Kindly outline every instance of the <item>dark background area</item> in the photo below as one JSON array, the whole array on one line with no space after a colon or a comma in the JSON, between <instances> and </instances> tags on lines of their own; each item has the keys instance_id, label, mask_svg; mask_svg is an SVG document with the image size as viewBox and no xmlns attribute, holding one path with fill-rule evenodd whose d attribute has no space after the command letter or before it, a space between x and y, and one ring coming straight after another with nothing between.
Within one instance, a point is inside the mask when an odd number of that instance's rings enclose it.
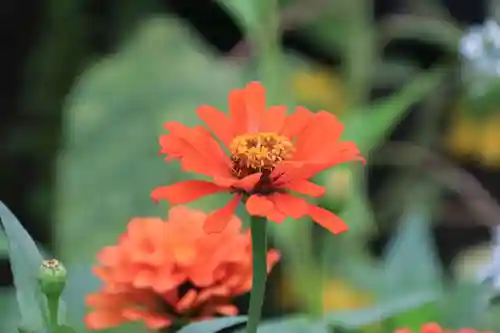
<instances>
[{"instance_id":1,"label":"dark background area","mask_svg":"<svg viewBox=\"0 0 500 333\"><path fill-rule=\"evenodd\" d=\"M34 0L20 2L10 1L4 3L0 15L0 33L4 48L0 56L2 68L0 97L0 166L0 197L18 216L33 237L48 249L53 249L53 234L51 212L51 189L54 179L61 127L61 102L82 69L87 59L101 56L113 50L116 35L112 23L115 18L114 12L121 1L90 0L83 2L84 6L72 9L81 19L84 33L73 36L71 29L65 30L56 25L51 27L51 15L46 2ZM162 2L157 12L164 13L174 13L191 23L195 31L219 50L223 57L241 40L241 33L225 11L212 0L172 0ZM488 230L484 227L455 228L448 226L439 226L434 230L441 258L445 264L449 264L454 255L463 248L488 239ZM428 45L412 40L400 40L389 43L383 56L402 56L418 63L420 68L427 68L446 57L446 53L435 45ZM284 47L296 50L319 63L333 68L339 64L339 55L327 53L316 41L306 39L300 31L290 31L283 38ZM486 15L486 2L474 0L447 0L441 2L462 25L470 25L483 22ZM496 197L500 199L500 178L497 173L483 169L480 165L465 165ZM46 52L49 56L53 54L55 58L35 70L27 65L34 49L47 39L53 49ZM403 3L391 0L375 0L375 20L379 20L389 14L403 10ZM404 140L413 127L413 115L420 110L416 108L399 126L390 139ZM378 168L370 171L371 189L375 190L390 175L389 168ZM13 284L7 261L2 261L0 265L0 286L7 286ZM33 194L41 188L45 189L43 210L33 206ZM373 241L373 249L376 254L380 252L389 235L384 234ZM33 81L38 84L38 92L26 91L24 83ZM373 91L373 99L387 95L391 91ZM21 144L12 144L11 137L17 138ZM41 32L48 26L48 37Z\"/></svg>"}]
</instances>

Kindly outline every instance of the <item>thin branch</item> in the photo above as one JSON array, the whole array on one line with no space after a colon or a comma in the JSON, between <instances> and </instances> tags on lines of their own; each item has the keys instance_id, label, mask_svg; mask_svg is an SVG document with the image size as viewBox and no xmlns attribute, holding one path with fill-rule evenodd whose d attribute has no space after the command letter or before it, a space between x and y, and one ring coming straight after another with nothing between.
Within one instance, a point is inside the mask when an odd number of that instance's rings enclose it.
<instances>
[{"instance_id":1,"label":"thin branch","mask_svg":"<svg viewBox=\"0 0 500 333\"><path fill-rule=\"evenodd\" d=\"M438 154L422 148L413 144L405 142L390 142L386 146L381 148L374 156L374 161L376 165L390 165L423 168L431 179L445 188L449 189L460 195L463 203L470 211L474 213L480 223L486 226L493 227L498 225L500 214L500 207L496 201L474 176L462 169Z\"/></svg>"},{"instance_id":2,"label":"thin branch","mask_svg":"<svg viewBox=\"0 0 500 333\"><path fill-rule=\"evenodd\" d=\"M459 195L466 206L478 217L482 224L492 226L497 225L497 216L500 216L500 208L494 198L481 185L471 174L456 166L445 158L437 154L408 143L390 143L388 146L381 149L379 157L384 158L383 162L378 158L376 164L394 165L418 168L423 168L428 176L437 183L444 187L453 191ZM393 160L396 155L398 160ZM390 162L387 158L391 158Z\"/></svg>"}]
</instances>

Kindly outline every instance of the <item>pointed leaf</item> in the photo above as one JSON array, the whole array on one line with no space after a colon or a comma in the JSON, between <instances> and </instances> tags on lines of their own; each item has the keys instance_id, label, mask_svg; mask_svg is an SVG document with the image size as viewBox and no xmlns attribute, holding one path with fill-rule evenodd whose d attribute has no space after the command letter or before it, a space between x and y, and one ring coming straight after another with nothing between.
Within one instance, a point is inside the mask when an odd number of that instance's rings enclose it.
<instances>
[{"instance_id":1,"label":"pointed leaf","mask_svg":"<svg viewBox=\"0 0 500 333\"><path fill-rule=\"evenodd\" d=\"M481 325L489 307L489 303L492 293L491 287L483 284L465 283L461 283L454 286L445 296L443 300L439 302L441 310L443 325L450 329L458 329L466 327L473 327L477 329L481 329Z\"/></svg>"},{"instance_id":2,"label":"pointed leaf","mask_svg":"<svg viewBox=\"0 0 500 333\"><path fill-rule=\"evenodd\" d=\"M323 320L327 325L340 326L347 329L356 329L388 319L397 314L406 312L410 310L418 308L435 301L436 299L436 295L429 293L413 293L412 295L408 295L403 298L398 299L381 303L372 307L358 310L348 311L333 311L326 315Z\"/></svg>"},{"instance_id":3,"label":"pointed leaf","mask_svg":"<svg viewBox=\"0 0 500 333\"><path fill-rule=\"evenodd\" d=\"M186 326L181 329L176 333L216 333L222 329L231 327L236 325L245 323L247 320L247 316L238 316L234 317L226 317L209 320L193 323Z\"/></svg>"},{"instance_id":4,"label":"pointed leaf","mask_svg":"<svg viewBox=\"0 0 500 333\"><path fill-rule=\"evenodd\" d=\"M241 28L247 31L258 26L259 22L258 12L257 12L260 0L255 1L239 0L220 0L219 2L225 7L229 10L239 24Z\"/></svg>"},{"instance_id":5,"label":"pointed leaf","mask_svg":"<svg viewBox=\"0 0 500 333\"><path fill-rule=\"evenodd\" d=\"M429 220L427 214L411 213L406 216L400 223L398 229L385 254L385 271L386 295L403 295L404 293L416 291L430 291L439 292L441 289L441 284L442 272L438 261L435 254L436 252L429 226Z\"/></svg>"},{"instance_id":6,"label":"pointed leaf","mask_svg":"<svg viewBox=\"0 0 500 333\"><path fill-rule=\"evenodd\" d=\"M291 317L286 317L274 320L270 320L266 321L259 325L257 333L279 333L283 332L290 333L329 333L328 329L323 323L314 321L309 318L301 316L295 316ZM245 333L245 328L238 330L234 333Z\"/></svg>"},{"instance_id":7,"label":"pointed leaf","mask_svg":"<svg viewBox=\"0 0 500 333\"><path fill-rule=\"evenodd\" d=\"M17 300L21 317L23 328L34 331L44 326L42 314L39 308L39 303L43 297L39 289L37 278L38 271L43 259L35 243L22 225L8 208L0 201L0 215L2 228L8 240L9 257L13 274Z\"/></svg>"}]
</instances>

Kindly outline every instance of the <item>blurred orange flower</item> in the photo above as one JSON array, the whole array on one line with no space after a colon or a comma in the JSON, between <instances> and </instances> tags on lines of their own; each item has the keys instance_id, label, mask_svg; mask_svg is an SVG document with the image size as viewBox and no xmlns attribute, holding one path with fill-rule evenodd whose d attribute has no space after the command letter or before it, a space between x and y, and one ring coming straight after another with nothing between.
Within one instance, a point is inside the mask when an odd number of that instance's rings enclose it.
<instances>
[{"instance_id":1,"label":"blurred orange flower","mask_svg":"<svg viewBox=\"0 0 500 333\"><path fill-rule=\"evenodd\" d=\"M435 323L428 323L424 325L420 328L420 333L491 333L493 332L485 331L480 331L473 329L466 328L462 329L456 331L443 329L441 326ZM413 331L412 330L403 328L404 329L399 329L393 332L396 333L413 333Z\"/></svg>"},{"instance_id":2,"label":"blurred orange flower","mask_svg":"<svg viewBox=\"0 0 500 333\"><path fill-rule=\"evenodd\" d=\"M121 235L117 244L103 248L98 255L99 265L94 267L94 272L103 282L103 287L96 293L88 295L86 303L94 309L86 315L86 326L91 329L105 329L130 321L143 321L149 328L156 329L169 326L175 323L208 318L216 314L227 315L237 315L238 309L230 303L231 298L248 292L252 285L252 263L251 240L249 232L240 232L241 222L235 217L231 218L224 232L207 236L202 227L207 214L179 206L170 210L168 220L157 218L135 218L130 221L126 233ZM275 250L270 250L267 256L268 272L279 259L279 253Z\"/></svg>"},{"instance_id":3,"label":"blurred orange flower","mask_svg":"<svg viewBox=\"0 0 500 333\"><path fill-rule=\"evenodd\" d=\"M307 215L323 227L336 234L346 231L347 227L341 219L329 211L308 203L305 199L292 195L290 191L313 197L324 195L324 188L309 181L315 174L336 165L351 161L364 161L355 143L348 141L339 141L344 128L335 116L325 111L314 113L300 106L294 114L286 115L286 106L273 106L266 108L265 88L259 82L252 82L243 89L232 90L228 96L230 117L214 107L205 105L197 109L198 115L225 147L229 149L230 157L226 154L221 146L204 126L187 127L179 123L169 122L163 126L171 132L160 137L161 153L167 155L166 162L177 158L185 171L191 171L210 177L212 181L198 180L188 180L153 190L151 196L154 201L165 199L173 205L186 203L205 196L221 192L229 192L235 195L225 207L209 215L204 225L206 233L219 232L224 229L242 198L246 200L246 209L250 215L265 217L271 221L280 223L288 216L297 219Z\"/></svg>"}]
</instances>

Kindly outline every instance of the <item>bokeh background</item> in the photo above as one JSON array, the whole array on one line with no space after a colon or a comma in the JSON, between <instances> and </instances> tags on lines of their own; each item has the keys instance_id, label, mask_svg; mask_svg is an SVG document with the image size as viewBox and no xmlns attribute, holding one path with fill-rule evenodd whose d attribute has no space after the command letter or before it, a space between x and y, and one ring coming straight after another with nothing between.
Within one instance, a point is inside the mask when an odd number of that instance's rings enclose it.
<instances>
[{"instance_id":1,"label":"bokeh background","mask_svg":"<svg viewBox=\"0 0 500 333\"><path fill-rule=\"evenodd\" d=\"M194 108L201 104L212 104L224 108L227 92L255 78L249 45L243 40L239 23L223 4L207 0L106 0L39 1L5 2L0 13L0 32L3 42L0 99L0 198L17 216L36 241L48 251L53 252L88 283L95 283L87 272L99 247L113 242L131 216L165 213L166 206L154 206L149 197L150 189L181 177L177 167L166 166L158 155L157 136L168 119L196 123ZM348 118L354 104L367 105L367 112L377 113L369 106L395 93L421 71L440 66L446 73L445 83L426 93L393 123L384 141L368 152L375 162L368 166L365 191L373 221L357 227L355 235L337 249L344 256L357 256L362 250L374 257L381 256L399 221L404 203L418 197L415 185L426 174L435 174L434 182L445 186L415 200L433 206L431 239L436 248L436 259L443 265L445 274L453 277L471 274L491 256L490 230L498 216L493 216L500 193L500 115L495 93L471 99L471 82L464 80L469 64L459 57L459 42L469 28L496 17L496 3L483 0L386 0L364 1L283 0L281 17L286 73L281 80L296 103L316 109L326 109ZM352 309L372 303L371 294L350 284L349 280L333 274L326 284L324 309ZM302 304L292 294L283 266L271 275L266 317L300 310ZM321 179L329 190L325 205L340 212L352 189L352 171L340 168ZM12 291L12 277L7 259L0 260L0 283L6 318ZM419 166L405 155L419 155L417 146L438 156ZM204 208L218 205L223 199L219 197L198 204ZM476 79L495 83L495 67L486 76ZM500 61L500 52L489 55L492 59ZM238 301L245 312L247 298ZM472 208L463 201L474 202Z\"/></svg>"}]
</instances>

